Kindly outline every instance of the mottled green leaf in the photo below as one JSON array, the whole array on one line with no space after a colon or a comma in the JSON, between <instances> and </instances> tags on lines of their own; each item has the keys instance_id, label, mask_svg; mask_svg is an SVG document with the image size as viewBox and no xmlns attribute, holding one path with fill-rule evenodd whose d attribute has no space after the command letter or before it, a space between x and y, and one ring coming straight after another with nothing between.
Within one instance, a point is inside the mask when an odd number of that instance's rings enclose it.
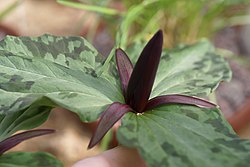
<instances>
[{"instance_id":1,"label":"mottled green leaf","mask_svg":"<svg viewBox=\"0 0 250 167\"><path fill-rule=\"evenodd\" d=\"M73 69L82 70L86 72L96 72L92 70L98 69L102 64L104 60L104 57L100 55L94 47L87 41L84 38L71 36L72 37L62 37L47 34L37 37L21 37L7 36L4 40L0 42L0 50L4 50L8 54L7 52L11 53L14 55L22 57L31 58L37 57L42 58Z\"/></svg>"},{"instance_id":2,"label":"mottled green leaf","mask_svg":"<svg viewBox=\"0 0 250 167\"><path fill-rule=\"evenodd\" d=\"M0 42L1 49L0 50L0 88L2 93L0 93L0 113L5 114L12 113L28 107L35 102L37 106L41 105L51 107L60 106L75 112L79 114L80 118L84 121L92 121L96 119L101 111L109 104L115 101L123 102L123 97L120 89L113 81L97 75L102 66L100 55L99 56L94 48L82 38L78 37L58 37L49 35L45 35L37 38L23 37L9 37ZM45 104L37 103L41 101L47 101ZM107 77L107 71L104 76Z\"/></svg>"},{"instance_id":3,"label":"mottled green leaf","mask_svg":"<svg viewBox=\"0 0 250 167\"><path fill-rule=\"evenodd\" d=\"M110 56L104 64L104 60L90 44L81 37L59 37L48 35L35 38L27 37L8 37L0 43L0 114L0 120L1 140L18 130L33 128L46 120L49 112L53 107L60 106L77 113L83 121L91 121L96 120L99 114L110 104L114 102L124 103L117 72ZM118 131L118 139L120 143L129 147L136 147L149 166L170 166L175 167L184 166L198 167L203 166L207 167L212 166L248 166L250 157L250 142L239 139L217 109L205 109L184 105L165 105L156 109L140 114L130 113L126 114ZM220 56L215 54L214 49L209 42L203 41L193 45L180 47L170 51L165 50L162 56L151 96L174 94L181 94L201 96L207 95L216 88L220 81L229 80L231 74L227 63ZM136 56L132 56L132 61L136 60ZM134 53L139 53L140 51L134 49ZM32 120L35 122L33 126Z\"/></svg>"},{"instance_id":4,"label":"mottled green leaf","mask_svg":"<svg viewBox=\"0 0 250 167\"><path fill-rule=\"evenodd\" d=\"M126 114L122 122L122 126L118 130L118 139L121 144L130 147L134 147L138 148L140 154L150 167L168 166L173 167L219 167L226 166L228 167L249 166L250 162L250 141L239 139L230 126L224 119L218 109L207 109L184 105L166 105L140 115L132 113Z\"/></svg>"},{"instance_id":5,"label":"mottled green leaf","mask_svg":"<svg viewBox=\"0 0 250 167\"><path fill-rule=\"evenodd\" d=\"M154 97L159 95L174 94L180 94L201 96L205 96L211 93L218 85L220 81L228 81L231 77L231 73L228 65L225 61L220 55L216 55L214 47L207 41L202 41L198 43L193 45L180 47L171 51L164 51L161 59L151 96Z\"/></svg>"},{"instance_id":6,"label":"mottled green leaf","mask_svg":"<svg viewBox=\"0 0 250 167\"><path fill-rule=\"evenodd\" d=\"M13 152L11 153L7 153L0 156L0 167L63 167L62 163L53 156L51 154L40 152L33 153L23 152Z\"/></svg>"},{"instance_id":7,"label":"mottled green leaf","mask_svg":"<svg viewBox=\"0 0 250 167\"><path fill-rule=\"evenodd\" d=\"M180 94L200 96L204 97L212 92L218 85L220 81L226 81L230 80L232 74L229 67L227 62L225 62L224 58L216 54L214 48L211 43L206 40L203 40L192 45L185 45L175 48L171 50L164 50L161 57L160 63L154 84L153 89L151 93L151 98L159 95L176 94ZM138 43L128 49L128 55L134 64L135 63L141 51L144 46L142 43Z\"/></svg>"}]
</instances>

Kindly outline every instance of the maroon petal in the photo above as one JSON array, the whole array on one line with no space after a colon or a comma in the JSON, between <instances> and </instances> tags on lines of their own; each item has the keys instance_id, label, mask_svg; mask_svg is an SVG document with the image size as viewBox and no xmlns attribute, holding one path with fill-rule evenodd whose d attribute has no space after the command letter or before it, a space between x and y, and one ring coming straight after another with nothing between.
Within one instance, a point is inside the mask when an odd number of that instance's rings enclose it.
<instances>
[{"instance_id":1,"label":"maroon petal","mask_svg":"<svg viewBox=\"0 0 250 167\"><path fill-rule=\"evenodd\" d=\"M128 56L127 55L122 49L118 48L117 50L116 48L116 60L118 71L120 77L122 89L124 97L126 97L127 88L130 77L133 70L133 66Z\"/></svg>"},{"instance_id":2,"label":"maroon petal","mask_svg":"<svg viewBox=\"0 0 250 167\"><path fill-rule=\"evenodd\" d=\"M89 149L95 146L104 136L108 131L110 129L111 129L114 124L121 119L124 114L132 110L128 105L119 103L120 102L114 102L103 112L99 121L96 129L92 137L88 146L88 150Z\"/></svg>"},{"instance_id":3,"label":"maroon petal","mask_svg":"<svg viewBox=\"0 0 250 167\"><path fill-rule=\"evenodd\" d=\"M37 129L35 130L31 130L20 133L12 136L0 142L0 155L4 153L6 151L12 148L22 142L31 138L32 138L53 133L56 131L52 129Z\"/></svg>"},{"instance_id":4,"label":"maroon petal","mask_svg":"<svg viewBox=\"0 0 250 167\"><path fill-rule=\"evenodd\" d=\"M217 105L208 101L195 97L184 95L180 95L176 94L178 95L169 95L159 96L152 99L147 103L146 110L149 110L161 105L168 104L185 104L192 105L205 108L213 108L217 107Z\"/></svg>"},{"instance_id":5,"label":"maroon petal","mask_svg":"<svg viewBox=\"0 0 250 167\"><path fill-rule=\"evenodd\" d=\"M162 50L163 38L163 34L161 30L159 30L152 38L147 44L144 48L137 62L131 75L130 80L128 85L126 103L132 107L136 112L142 112L146 105L148 101L154 81L159 63Z\"/></svg>"}]
</instances>

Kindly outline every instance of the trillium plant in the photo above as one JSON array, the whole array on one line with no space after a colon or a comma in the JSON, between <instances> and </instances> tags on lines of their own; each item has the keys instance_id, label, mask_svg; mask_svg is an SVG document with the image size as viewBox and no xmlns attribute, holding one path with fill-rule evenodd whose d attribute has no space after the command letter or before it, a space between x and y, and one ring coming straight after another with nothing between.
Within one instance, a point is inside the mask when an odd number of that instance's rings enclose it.
<instances>
[{"instance_id":1,"label":"trillium plant","mask_svg":"<svg viewBox=\"0 0 250 167\"><path fill-rule=\"evenodd\" d=\"M143 44L138 42L125 49L128 54L120 48L115 48L107 58L99 54L97 50L82 37L69 37L55 36L46 34L39 37L18 37L8 36L0 42L0 166L23 166L42 167L46 166L61 167L62 163L49 153L38 152L34 153L22 152L11 152L11 148L23 141L31 138L47 134L52 134L56 130L46 129L31 130L47 120L52 109L58 107L64 108L76 113L81 121L86 122L98 121L97 127L90 141L88 148L94 147L117 121L121 122L116 134L119 144L128 147L136 148L148 167L208 167L213 166L217 167L226 166L230 167L249 166L250 162L250 142L239 138L224 118L218 106L211 102L205 100L211 92L215 90L221 81L230 81L231 73L228 64L221 56L217 54L215 49L206 39L191 45L182 45L170 50L162 48L163 38L162 32L160 29L149 41L143 49Z\"/></svg>"},{"instance_id":2,"label":"trillium plant","mask_svg":"<svg viewBox=\"0 0 250 167\"><path fill-rule=\"evenodd\" d=\"M150 95L156 74L160 59L162 51L163 38L163 34L160 29L152 38L147 44L141 53L139 58L136 64L134 70L132 64L129 58L124 51L120 48L116 49L116 60L117 68L119 73L121 84L123 94L126 104L122 104L118 102L112 103L103 113L98 124L96 131L91 140L89 144L88 148L91 148L101 140L101 139L114 124L121 119L122 116L128 112L133 112L140 115L147 111L151 110L156 107L166 104L186 104L193 105L201 107L210 108L216 107L216 105L212 103L202 99L195 97L177 94L158 96L148 100Z\"/></svg>"}]
</instances>

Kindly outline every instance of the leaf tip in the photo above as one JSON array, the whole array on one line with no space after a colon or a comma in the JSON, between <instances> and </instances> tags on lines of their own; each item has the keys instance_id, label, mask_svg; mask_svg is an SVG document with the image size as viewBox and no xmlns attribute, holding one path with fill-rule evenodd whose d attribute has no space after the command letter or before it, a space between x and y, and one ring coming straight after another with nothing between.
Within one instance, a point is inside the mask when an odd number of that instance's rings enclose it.
<instances>
[{"instance_id":1,"label":"leaf tip","mask_svg":"<svg viewBox=\"0 0 250 167\"><path fill-rule=\"evenodd\" d=\"M101 139L98 141L94 141L94 137L93 139L92 137L87 147L88 150L93 148Z\"/></svg>"},{"instance_id":2,"label":"leaf tip","mask_svg":"<svg viewBox=\"0 0 250 167\"><path fill-rule=\"evenodd\" d=\"M19 133L9 137L6 139L0 142L0 155L12 148L20 143L24 141L32 138L49 134L53 133L56 131L53 129L33 129L35 130L31 130Z\"/></svg>"}]
</instances>

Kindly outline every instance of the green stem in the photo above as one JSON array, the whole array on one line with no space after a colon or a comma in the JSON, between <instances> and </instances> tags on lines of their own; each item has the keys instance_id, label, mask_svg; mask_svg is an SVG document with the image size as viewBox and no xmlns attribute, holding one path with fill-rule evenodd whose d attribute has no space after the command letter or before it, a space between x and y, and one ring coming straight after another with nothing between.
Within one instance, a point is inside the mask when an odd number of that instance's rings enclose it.
<instances>
[{"instance_id":1,"label":"green stem","mask_svg":"<svg viewBox=\"0 0 250 167\"><path fill-rule=\"evenodd\" d=\"M113 133L112 129L110 130L109 130L107 134L106 134L102 140L100 145L100 149L104 151L108 149L110 143L112 138L112 131Z\"/></svg>"},{"instance_id":2,"label":"green stem","mask_svg":"<svg viewBox=\"0 0 250 167\"><path fill-rule=\"evenodd\" d=\"M0 13L0 21L13 10L16 8L19 2L18 0L15 1L11 4L5 9Z\"/></svg>"},{"instance_id":3,"label":"green stem","mask_svg":"<svg viewBox=\"0 0 250 167\"><path fill-rule=\"evenodd\" d=\"M80 3L74 2L67 0L57 0L57 2L63 5L79 9L81 9L85 10L99 13L103 14L112 15L120 15L121 13L121 12L115 9L111 8L104 7L92 5L88 5Z\"/></svg>"}]
</instances>

